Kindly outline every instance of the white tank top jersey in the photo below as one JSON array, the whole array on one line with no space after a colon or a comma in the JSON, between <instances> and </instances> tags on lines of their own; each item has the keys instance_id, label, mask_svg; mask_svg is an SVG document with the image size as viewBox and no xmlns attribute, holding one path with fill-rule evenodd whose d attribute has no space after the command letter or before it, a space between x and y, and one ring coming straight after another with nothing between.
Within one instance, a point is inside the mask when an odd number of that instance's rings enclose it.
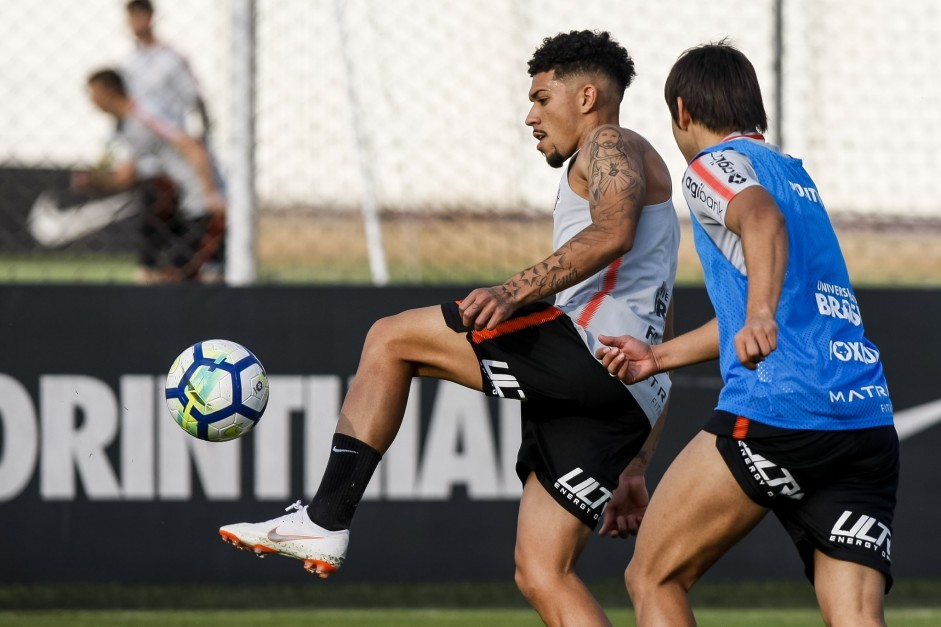
<instances>
[{"instance_id":1,"label":"white tank top jersey","mask_svg":"<svg viewBox=\"0 0 941 627\"><path fill-rule=\"evenodd\" d=\"M178 188L180 210L186 218L198 218L207 214L206 201L202 183L197 172L193 166L173 145L184 133L162 118L147 111L135 103L130 115L123 120L118 136L125 144L128 155L115 155L118 160L130 159L135 162L136 173L138 177L145 178L161 174L168 176Z\"/></svg>"},{"instance_id":2,"label":"white tank top jersey","mask_svg":"<svg viewBox=\"0 0 941 627\"><path fill-rule=\"evenodd\" d=\"M749 187L761 186L751 161L744 153L726 149L712 152L693 161L687 169L683 181L684 196L689 208L718 249L743 276L747 274L740 237L725 227L725 219L728 202L737 194ZM756 133L734 133L723 139L723 143L734 140L756 143L780 153L779 148L765 142L764 137Z\"/></svg>"},{"instance_id":3,"label":"white tank top jersey","mask_svg":"<svg viewBox=\"0 0 941 627\"><path fill-rule=\"evenodd\" d=\"M187 129L187 114L196 108L201 97L198 83L187 61L183 56L167 45L158 42L152 45L138 45L126 65L122 74L127 84L129 95L149 111L165 119L172 125L180 129Z\"/></svg>"},{"instance_id":4,"label":"white tank top jersey","mask_svg":"<svg viewBox=\"0 0 941 627\"><path fill-rule=\"evenodd\" d=\"M679 222L671 199L661 203L643 207L631 250L594 275L556 295L555 305L569 316L592 355L603 345L597 339L598 335L618 336L630 335L648 343L661 343L663 336L666 314L673 293L679 242ZM558 248L591 224L589 201L574 192L568 182L568 173L577 153L565 163L554 211L554 250ZM671 385L668 373L661 373L641 382L626 386L653 425L663 411Z\"/></svg>"}]
</instances>

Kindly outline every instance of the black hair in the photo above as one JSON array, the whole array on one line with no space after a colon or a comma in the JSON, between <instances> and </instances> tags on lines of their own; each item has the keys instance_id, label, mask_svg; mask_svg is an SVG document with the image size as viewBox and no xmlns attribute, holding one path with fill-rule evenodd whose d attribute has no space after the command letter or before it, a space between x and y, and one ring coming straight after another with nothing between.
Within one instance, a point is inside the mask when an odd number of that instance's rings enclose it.
<instances>
[{"instance_id":1,"label":"black hair","mask_svg":"<svg viewBox=\"0 0 941 627\"><path fill-rule=\"evenodd\" d=\"M611 79L618 87L622 95L636 75L633 60L625 49L606 32L584 30L558 34L544 39L541 45L534 53L528 64L529 75L534 76L540 72L554 71L557 79L576 74L599 73Z\"/></svg>"},{"instance_id":2,"label":"black hair","mask_svg":"<svg viewBox=\"0 0 941 627\"><path fill-rule=\"evenodd\" d=\"M154 13L154 6L150 0L129 0L126 5L127 11L140 11L152 14Z\"/></svg>"},{"instance_id":3,"label":"black hair","mask_svg":"<svg viewBox=\"0 0 941 627\"><path fill-rule=\"evenodd\" d=\"M687 49L675 63L669 74L664 87L664 96L674 121L678 121L677 97L681 97L692 119L714 132L755 131L764 132L767 128L767 117L754 67L744 54L725 40Z\"/></svg>"},{"instance_id":4,"label":"black hair","mask_svg":"<svg viewBox=\"0 0 941 627\"><path fill-rule=\"evenodd\" d=\"M127 92L125 83L120 73L113 69L107 68L96 71L91 74L86 82L90 85L95 84L99 84L119 95L123 96L127 96Z\"/></svg>"}]
</instances>

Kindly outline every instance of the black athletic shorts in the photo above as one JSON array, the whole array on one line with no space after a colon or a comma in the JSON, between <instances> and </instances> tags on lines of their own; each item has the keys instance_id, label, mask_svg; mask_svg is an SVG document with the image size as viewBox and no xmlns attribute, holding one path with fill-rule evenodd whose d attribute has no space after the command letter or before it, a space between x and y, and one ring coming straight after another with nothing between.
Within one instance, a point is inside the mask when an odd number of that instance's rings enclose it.
<instances>
[{"instance_id":1,"label":"black athletic shorts","mask_svg":"<svg viewBox=\"0 0 941 627\"><path fill-rule=\"evenodd\" d=\"M564 508L590 527L595 527L625 466L638 452L650 431L649 421L629 391L592 356L568 316L556 307L541 302L522 307L494 330L472 331L463 326L457 303L452 302L441 305L447 325L457 332L466 332L481 366L483 391L491 396L522 400L522 442L517 461L517 473L523 483L531 472Z\"/></svg>"},{"instance_id":2,"label":"black athletic shorts","mask_svg":"<svg viewBox=\"0 0 941 627\"><path fill-rule=\"evenodd\" d=\"M703 430L718 435L716 445L740 486L753 501L772 510L790 535L804 563L806 577L813 583L815 549L832 558L865 565L881 572L886 576L886 593L892 585L891 566L892 527L899 473L899 443L894 425L847 431L817 431L780 429L724 412L717 412Z\"/></svg>"},{"instance_id":3,"label":"black athletic shorts","mask_svg":"<svg viewBox=\"0 0 941 627\"><path fill-rule=\"evenodd\" d=\"M142 266L152 270L172 269L177 280L191 281L200 279L200 274L206 264L218 264L224 262L224 218L209 215L192 218L184 217L179 209L176 188L165 176L141 182L140 187L144 209L140 225L141 245L139 259Z\"/></svg>"}]
</instances>

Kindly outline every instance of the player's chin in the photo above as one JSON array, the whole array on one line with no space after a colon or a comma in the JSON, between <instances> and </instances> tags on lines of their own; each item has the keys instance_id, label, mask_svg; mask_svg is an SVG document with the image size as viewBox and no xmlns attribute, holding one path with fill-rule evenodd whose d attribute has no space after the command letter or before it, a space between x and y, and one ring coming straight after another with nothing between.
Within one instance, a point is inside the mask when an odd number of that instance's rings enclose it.
<instances>
[{"instance_id":1,"label":"player's chin","mask_svg":"<svg viewBox=\"0 0 941 627\"><path fill-rule=\"evenodd\" d=\"M554 168L560 168L566 162L566 157L564 156L556 150L551 150L553 151L544 154L548 165Z\"/></svg>"}]
</instances>

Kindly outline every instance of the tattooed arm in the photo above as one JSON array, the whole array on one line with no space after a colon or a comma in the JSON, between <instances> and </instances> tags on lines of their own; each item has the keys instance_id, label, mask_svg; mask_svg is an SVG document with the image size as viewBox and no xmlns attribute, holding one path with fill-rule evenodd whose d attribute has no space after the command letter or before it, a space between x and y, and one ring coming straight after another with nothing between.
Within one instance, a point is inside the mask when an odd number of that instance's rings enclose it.
<instances>
[{"instance_id":1,"label":"tattooed arm","mask_svg":"<svg viewBox=\"0 0 941 627\"><path fill-rule=\"evenodd\" d=\"M460 308L465 326L491 329L509 317L516 308L559 292L584 280L598 272L631 249L646 191L642 161L624 131L613 125L605 125L594 130L585 141L572 170L586 179L592 223L569 240L545 260L521 271L499 286L474 290L462 302Z\"/></svg>"}]
</instances>

